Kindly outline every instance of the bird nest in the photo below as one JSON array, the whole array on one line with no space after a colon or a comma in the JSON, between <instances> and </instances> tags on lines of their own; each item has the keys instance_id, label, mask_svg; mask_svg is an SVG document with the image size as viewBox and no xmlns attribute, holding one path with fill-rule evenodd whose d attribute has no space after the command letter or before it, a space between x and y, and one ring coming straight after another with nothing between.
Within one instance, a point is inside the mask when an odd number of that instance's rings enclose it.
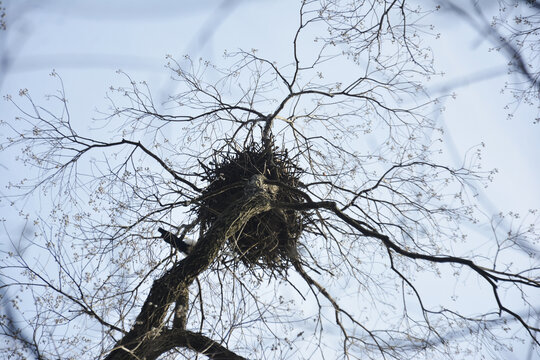
<instances>
[{"instance_id":1,"label":"bird nest","mask_svg":"<svg viewBox=\"0 0 540 360\"><path fill-rule=\"evenodd\" d=\"M279 202L296 203L302 201L299 193L294 191L300 184L299 178L302 172L291 159L286 150L282 151L273 146L269 149L256 143L252 143L241 150L232 149L227 152L219 152L214 155L208 166L201 163L204 172L203 177L208 183L195 210L198 216L203 232L211 227L220 215L229 205L245 196L246 184L256 175L261 175L268 181L275 184L270 186L272 198ZM273 270L286 269L297 253L297 243L302 232L305 214L294 210L273 209L252 217L243 228L227 240L228 247L234 254L233 260L239 260L249 267L256 266Z\"/></svg>"}]
</instances>

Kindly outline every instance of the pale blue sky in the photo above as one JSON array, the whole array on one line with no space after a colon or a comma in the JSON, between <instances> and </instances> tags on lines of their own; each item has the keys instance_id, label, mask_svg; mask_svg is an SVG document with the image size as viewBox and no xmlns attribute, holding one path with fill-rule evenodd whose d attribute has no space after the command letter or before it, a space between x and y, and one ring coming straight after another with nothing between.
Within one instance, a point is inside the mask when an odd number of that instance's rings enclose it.
<instances>
[{"instance_id":1,"label":"pale blue sky","mask_svg":"<svg viewBox=\"0 0 540 360\"><path fill-rule=\"evenodd\" d=\"M105 94L109 86L119 84L124 80L114 71L121 69L137 80L147 81L159 103L175 90L175 85L169 81L169 72L164 68L166 53L178 57L186 53L195 58L200 56L219 64L224 50L258 48L261 56L285 64L292 61L290 44L298 21L295 3L288 0L226 1L166 1L152 2L139 0L103 1L31 1L7 0L8 31L0 33L0 95L17 94L20 88L28 88L36 99L55 91L58 83L47 75L54 69L63 78L72 115L80 126L91 123L92 117L100 117L94 110L107 108ZM437 115L446 132L447 161L458 163L470 148L482 142L486 144L483 157L485 169L498 168L500 172L488 189L482 189L480 200L488 214L509 210L525 212L540 205L540 195L538 158L540 154L539 125L532 124L536 111L525 107L519 108L512 120L507 120L504 104L509 101L508 95L501 95L500 90L507 79L505 66L508 60L501 55L488 52L489 43L466 23L442 14L433 20L442 36L439 40L428 40L434 50L437 68L447 74L444 78L435 79L428 86L434 93L455 91L458 97L444 101L445 111ZM1 171L9 176L2 176L2 187L17 167L4 153L0 153ZM18 113L6 102L0 102L0 119L9 121ZM11 208L0 202L0 217L15 220ZM490 75L484 81L474 81L486 74Z\"/></svg>"}]
</instances>

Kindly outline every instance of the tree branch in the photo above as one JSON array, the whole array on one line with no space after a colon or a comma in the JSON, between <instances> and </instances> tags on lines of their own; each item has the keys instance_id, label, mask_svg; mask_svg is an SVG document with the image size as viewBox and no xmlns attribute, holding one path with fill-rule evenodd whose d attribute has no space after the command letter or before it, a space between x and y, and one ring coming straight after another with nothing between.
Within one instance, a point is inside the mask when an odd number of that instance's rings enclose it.
<instances>
[{"instance_id":1,"label":"tree branch","mask_svg":"<svg viewBox=\"0 0 540 360\"><path fill-rule=\"evenodd\" d=\"M141 310L131 331L118 342L106 359L110 360L129 359L135 356L148 358L148 353L162 331L166 331L165 326L166 316L171 304L184 294L197 276L207 269L216 258L225 241L239 231L254 216L271 209L270 197L263 191L258 191L249 196L245 196L232 204L222 213L211 227L198 241L189 255L169 270L160 278L154 281L148 296ZM178 342L179 345L172 345L183 347L182 342Z\"/></svg>"}]
</instances>

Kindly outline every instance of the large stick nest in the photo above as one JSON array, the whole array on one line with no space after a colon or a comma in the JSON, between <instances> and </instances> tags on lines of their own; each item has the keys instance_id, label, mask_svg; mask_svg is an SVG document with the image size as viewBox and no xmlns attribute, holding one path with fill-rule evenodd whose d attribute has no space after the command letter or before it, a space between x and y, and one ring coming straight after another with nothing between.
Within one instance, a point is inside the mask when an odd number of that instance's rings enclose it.
<instances>
[{"instance_id":1,"label":"large stick nest","mask_svg":"<svg viewBox=\"0 0 540 360\"><path fill-rule=\"evenodd\" d=\"M271 193L272 198L279 202L293 203L301 201L300 195L294 191L300 184L300 176L303 172L290 158L287 151L280 151L275 146L266 147L253 143L240 150L232 149L227 152L216 153L208 165L201 164L204 171L203 178L209 185L204 189L202 199L194 210L197 214L203 231L207 230L228 205L245 195L244 190L248 181L255 175L262 175L267 180L281 184L267 187ZM306 218L305 214L292 210L275 209L258 215L249 220L243 229L227 240L229 247L235 255L235 259L239 259L246 265L250 267L254 265L273 270L286 269L297 255L297 243L303 229L303 225Z\"/></svg>"}]
</instances>

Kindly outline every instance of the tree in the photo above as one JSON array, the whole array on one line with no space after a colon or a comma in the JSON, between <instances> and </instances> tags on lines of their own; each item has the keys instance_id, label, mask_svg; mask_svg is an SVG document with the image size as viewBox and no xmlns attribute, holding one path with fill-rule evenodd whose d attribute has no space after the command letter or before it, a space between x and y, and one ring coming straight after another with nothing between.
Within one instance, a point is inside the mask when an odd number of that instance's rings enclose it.
<instances>
[{"instance_id":1,"label":"tree","mask_svg":"<svg viewBox=\"0 0 540 360\"><path fill-rule=\"evenodd\" d=\"M348 2L331 0L302 2L299 6L299 25L292 37L291 64L282 66L249 50L226 54L226 67L201 60L169 58L168 67L180 87L164 111L155 104L149 86L124 74L127 85L111 89L111 109L95 133L71 118L61 78L53 71L61 86L46 108L35 101L25 89L20 92L23 102L6 97L22 114L15 121L2 124L10 130L3 149L21 149L23 163L38 171L36 178L11 184L12 194L23 200L36 193L51 202L50 215L34 219L35 235L6 255L2 288L12 288L31 298L36 310L20 312L26 324L15 323L10 315L1 324L7 343L3 353L23 357L31 353L41 359L87 356L117 359L195 358L199 353L213 359L337 357L350 358L402 358L453 357L457 353L476 351L487 343L510 347L515 339L532 341L538 353L538 311L534 302L540 289L536 229L531 225L510 230L505 238L493 237L487 245L469 239L463 225L477 223L482 215L475 206L475 187L489 183L494 173L480 168L480 148L473 150L458 169L448 165L440 155L438 129L429 110L436 101L424 92L423 81L436 74L429 49L423 47L420 35L429 14L403 1ZM178 249L189 240L195 240L191 250L182 252ZM19 295L9 300L17 311Z\"/></svg>"}]
</instances>

